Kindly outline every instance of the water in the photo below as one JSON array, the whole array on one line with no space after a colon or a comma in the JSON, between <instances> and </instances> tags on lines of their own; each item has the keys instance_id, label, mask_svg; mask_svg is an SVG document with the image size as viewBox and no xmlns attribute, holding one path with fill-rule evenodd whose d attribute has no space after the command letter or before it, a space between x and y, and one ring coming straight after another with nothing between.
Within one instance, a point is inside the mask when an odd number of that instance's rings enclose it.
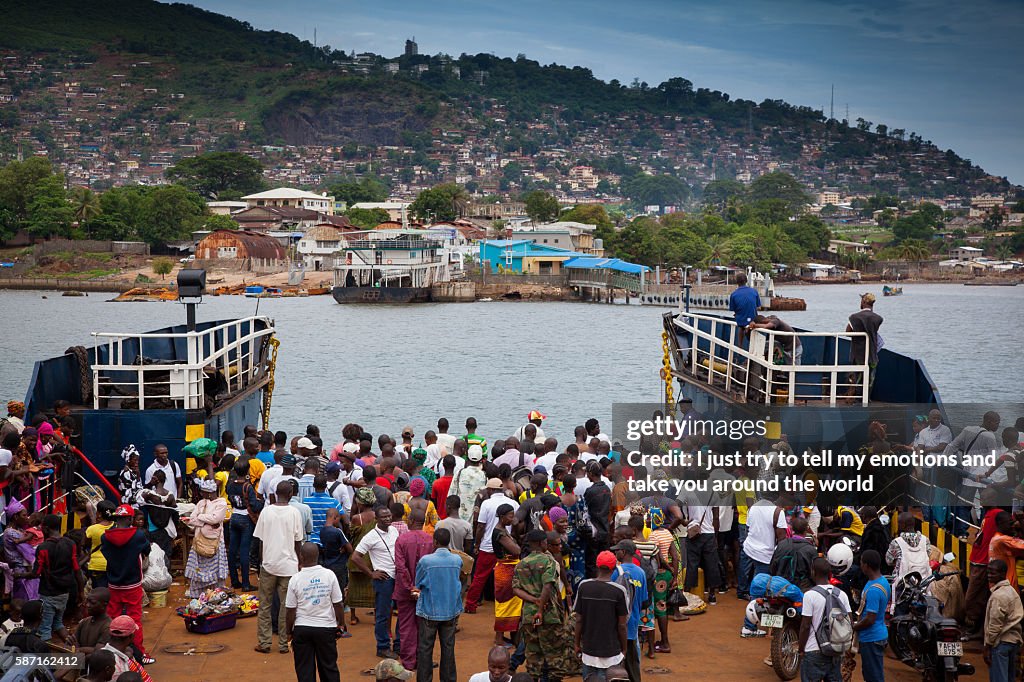
<instances>
[{"instance_id":1,"label":"water","mask_svg":"<svg viewBox=\"0 0 1024 682\"><path fill-rule=\"evenodd\" d=\"M418 437L442 415L450 419L452 433L463 433L464 418L475 415L482 434L492 439L513 432L534 408L548 415L545 433L571 443L572 428L593 416L610 425L613 402L657 402L661 401L661 317L666 308L574 303L499 302L397 306L339 306L328 296L305 298L261 299L258 311L275 319L281 343L272 411L272 427L294 433L310 422L320 424L326 443L339 438L342 424L355 420L370 432L397 435L405 424L413 425ZM874 291L879 297L875 310L886 318L882 331L888 348L923 359L945 402L1018 401L1024 360L1019 346L1024 335L1024 288L910 285L902 297L882 298L880 285L783 287L779 293L807 299L808 311L779 313L787 321L812 330L845 329L846 317L857 309L859 292ZM0 400L23 399L35 360L58 355L71 345L90 344L92 331L142 332L185 321L182 307L173 303L107 303L108 294L64 298L54 292L0 292L0 308L5 312L0 344ZM199 319L220 319L253 314L257 301L240 297L209 297L200 308Z\"/></svg>"}]
</instances>

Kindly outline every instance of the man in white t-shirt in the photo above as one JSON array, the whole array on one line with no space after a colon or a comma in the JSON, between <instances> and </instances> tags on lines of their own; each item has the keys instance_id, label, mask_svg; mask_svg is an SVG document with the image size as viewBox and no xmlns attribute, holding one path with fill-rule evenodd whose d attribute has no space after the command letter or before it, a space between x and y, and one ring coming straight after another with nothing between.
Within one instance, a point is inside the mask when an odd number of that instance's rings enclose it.
<instances>
[{"instance_id":1,"label":"man in white t-shirt","mask_svg":"<svg viewBox=\"0 0 1024 682\"><path fill-rule=\"evenodd\" d=\"M272 639L272 618L273 598L276 591L280 605L278 623L282 623L286 615L285 606L289 579L298 572L298 552L305 535L302 518L299 510L289 504L292 494L291 481L283 481L276 491L276 500L274 504L266 505L260 514L253 535L261 541L262 555L259 579L259 595L260 605L257 629L258 643L256 650L261 653L270 653ZM279 629L279 648L282 653L288 653L288 636L284 629Z\"/></svg>"},{"instance_id":2,"label":"man in white t-shirt","mask_svg":"<svg viewBox=\"0 0 1024 682\"><path fill-rule=\"evenodd\" d=\"M144 478L145 485L148 485L152 480L153 474L158 470L164 471L166 476L166 483L167 487L176 492L178 498L183 497L182 477L181 470L178 463L169 460L169 452L167 446L159 443L153 450L154 457L154 461L146 470Z\"/></svg>"},{"instance_id":3,"label":"man in white t-shirt","mask_svg":"<svg viewBox=\"0 0 1024 682\"><path fill-rule=\"evenodd\" d=\"M747 515L747 535L741 550L749 559L748 577L750 578L761 573L770 573L769 567L777 542L786 537L787 524L784 510L776 505L773 499L760 499L749 507Z\"/></svg>"},{"instance_id":4,"label":"man in white t-shirt","mask_svg":"<svg viewBox=\"0 0 1024 682\"><path fill-rule=\"evenodd\" d=\"M511 676L509 672L510 666L510 657L508 649L503 646L493 646L488 653L488 671L477 673L469 677L469 682L508 682Z\"/></svg>"},{"instance_id":5,"label":"man in white t-shirt","mask_svg":"<svg viewBox=\"0 0 1024 682\"><path fill-rule=\"evenodd\" d=\"M801 670L801 679L810 682L842 682L841 667L842 656L827 656L821 653L817 633L830 601L823 592L828 592L835 596L848 614L852 611L846 594L840 588L829 584L830 567L826 558L818 557L812 563L812 575L816 587L804 592L799 642L802 655Z\"/></svg>"},{"instance_id":6,"label":"man in white t-shirt","mask_svg":"<svg viewBox=\"0 0 1024 682\"><path fill-rule=\"evenodd\" d=\"M344 606L343 595L335 573L331 570L318 565L319 551L318 545L306 542L300 549L301 570L289 579L285 604L287 610L285 632L291 638L294 654L296 678L298 682L316 682L318 671L320 682L339 682L340 676L337 661L338 656L336 642L340 624L344 622Z\"/></svg>"},{"instance_id":7,"label":"man in white t-shirt","mask_svg":"<svg viewBox=\"0 0 1024 682\"><path fill-rule=\"evenodd\" d=\"M717 604L716 591L720 585L719 561L716 534L719 529L719 520L717 511L712 505L711 492L696 493L687 491L680 496L679 501L685 508L688 521L686 547L686 575L684 588L692 593L697 583L699 569L703 569L709 604ZM695 535L690 533L691 528L697 531Z\"/></svg>"},{"instance_id":8,"label":"man in white t-shirt","mask_svg":"<svg viewBox=\"0 0 1024 682\"><path fill-rule=\"evenodd\" d=\"M484 587L497 562L493 549L491 536L497 524L498 518L496 512L499 506L507 504L515 509L519 509L519 503L505 495L502 481L497 478L487 479L486 486L487 499L482 502L479 510L475 532L475 539L478 549L475 562L473 579L466 595L465 612L474 614L480 601Z\"/></svg>"},{"instance_id":9,"label":"man in white t-shirt","mask_svg":"<svg viewBox=\"0 0 1024 682\"><path fill-rule=\"evenodd\" d=\"M442 417L438 420L437 425L438 429L436 435L436 442L439 447L443 449L446 454L453 454L454 450L454 445L457 437L448 433L449 423L447 419Z\"/></svg>"},{"instance_id":10,"label":"man in white t-shirt","mask_svg":"<svg viewBox=\"0 0 1024 682\"><path fill-rule=\"evenodd\" d=\"M375 620L374 630L378 657L398 658L399 642L397 635L393 644L391 637L392 596L394 591L396 570L395 561L395 544L400 533L391 526L392 513L385 505L376 509L376 526L363 537L358 544L352 557L352 563L372 579L375 598L374 604ZM372 564L372 569L366 560L367 556Z\"/></svg>"}]
</instances>

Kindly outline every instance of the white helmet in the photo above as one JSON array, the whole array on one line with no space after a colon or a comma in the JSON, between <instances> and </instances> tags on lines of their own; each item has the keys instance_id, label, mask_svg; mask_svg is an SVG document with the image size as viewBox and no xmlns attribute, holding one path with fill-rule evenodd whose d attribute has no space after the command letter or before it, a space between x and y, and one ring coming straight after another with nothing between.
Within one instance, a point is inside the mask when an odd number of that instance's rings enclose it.
<instances>
[{"instance_id":1,"label":"white helmet","mask_svg":"<svg viewBox=\"0 0 1024 682\"><path fill-rule=\"evenodd\" d=\"M828 562L834 575L840 576L849 571L852 566L854 557L852 549L844 543L836 543L828 550L827 557Z\"/></svg>"},{"instance_id":2,"label":"white helmet","mask_svg":"<svg viewBox=\"0 0 1024 682\"><path fill-rule=\"evenodd\" d=\"M747 622L757 625L759 621L757 599L753 599L748 602L746 608L745 615Z\"/></svg>"}]
</instances>

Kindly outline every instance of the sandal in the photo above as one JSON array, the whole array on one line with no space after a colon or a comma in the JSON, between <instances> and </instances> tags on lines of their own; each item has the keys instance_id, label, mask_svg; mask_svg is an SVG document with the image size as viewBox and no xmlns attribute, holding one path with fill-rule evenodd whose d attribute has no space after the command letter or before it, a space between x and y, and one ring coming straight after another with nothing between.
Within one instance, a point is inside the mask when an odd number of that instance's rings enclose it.
<instances>
[{"instance_id":1,"label":"sandal","mask_svg":"<svg viewBox=\"0 0 1024 682\"><path fill-rule=\"evenodd\" d=\"M655 644L655 653L671 653L671 647L666 647L660 642Z\"/></svg>"},{"instance_id":2,"label":"sandal","mask_svg":"<svg viewBox=\"0 0 1024 682\"><path fill-rule=\"evenodd\" d=\"M342 630L340 634L339 633L339 638L351 638L352 634L346 629Z\"/></svg>"},{"instance_id":3,"label":"sandal","mask_svg":"<svg viewBox=\"0 0 1024 682\"><path fill-rule=\"evenodd\" d=\"M141 661L142 665L150 665L156 663L156 659L148 655L143 656Z\"/></svg>"}]
</instances>

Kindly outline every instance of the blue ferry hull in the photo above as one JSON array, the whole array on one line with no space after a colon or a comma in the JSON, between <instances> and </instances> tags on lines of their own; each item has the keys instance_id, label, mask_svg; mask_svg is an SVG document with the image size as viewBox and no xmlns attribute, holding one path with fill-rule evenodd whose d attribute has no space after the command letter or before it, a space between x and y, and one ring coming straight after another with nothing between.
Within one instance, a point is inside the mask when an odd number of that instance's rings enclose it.
<instances>
[{"instance_id":1,"label":"blue ferry hull","mask_svg":"<svg viewBox=\"0 0 1024 682\"><path fill-rule=\"evenodd\" d=\"M26 399L26 414L47 413L57 400L66 400L72 404L72 416L77 422L79 436L72 441L106 477L114 478L123 466L120 454L125 446L132 443L142 455L141 467L145 468L153 461L152 450L158 444L167 445L170 457L185 470L185 459L182 449L188 442L200 437L218 439L223 430L233 430L240 435L244 425L260 425L262 421L263 390L266 382L258 383L228 398L213 402L204 409L184 409L172 407L157 407L140 410L129 406L94 409L91 398L86 399L83 393L91 378L91 371L81 368L80 355L69 354L36 362ZM187 354L183 339L171 339L164 344L147 342L146 358L165 361L181 361ZM155 331L149 334L173 334L186 332L185 325L180 325ZM133 339L124 342L125 357L139 354ZM198 323L198 332L220 325L223 321ZM86 362L96 363L95 349L84 349ZM226 342L234 341L234 332L228 332ZM102 346L99 362L107 361ZM85 474L91 481L94 477L86 468ZM243 333L248 329L243 322Z\"/></svg>"}]
</instances>

